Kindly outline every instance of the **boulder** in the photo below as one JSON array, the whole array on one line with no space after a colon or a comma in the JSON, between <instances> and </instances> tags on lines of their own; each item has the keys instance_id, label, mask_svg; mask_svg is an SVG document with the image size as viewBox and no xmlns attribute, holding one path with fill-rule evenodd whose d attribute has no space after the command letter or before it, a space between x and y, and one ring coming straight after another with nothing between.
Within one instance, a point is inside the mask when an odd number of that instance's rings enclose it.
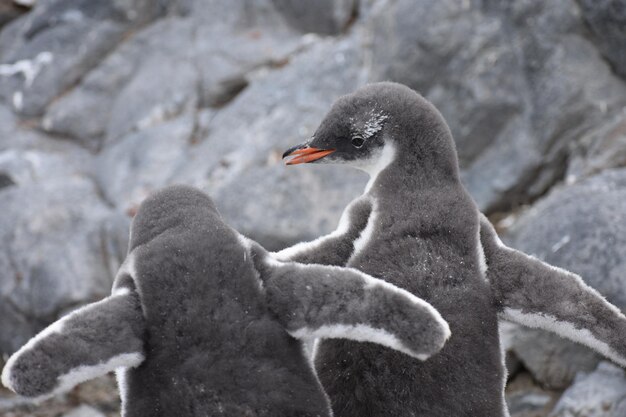
<instances>
[{"instance_id":1,"label":"boulder","mask_svg":"<svg viewBox=\"0 0 626 417\"><path fill-rule=\"evenodd\" d=\"M23 14L27 10L25 7L21 7L17 2L10 0L0 0L0 29L7 23Z\"/></svg>"},{"instance_id":2,"label":"boulder","mask_svg":"<svg viewBox=\"0 0 626 417\"><path fill-rule=\"evenodd\" d=\"M335 229L342 210L350 200L362 192L366 181L366 175L348 167L332 166L309 166L285 167L280 157L285 149L309 139L332 103L338 96L351 92L364 82L362 67L363 56L359 50L358 37L353 36L342 40L314 40L305 51L293 56L288 66L277 69L264 69L250 75L250 85L228 105L215 114L210 121L207 134L191 152L184 168L175 180L202 187L214 197L220 210L228 222L243 233L273 249L304 240L314 238Z\"/></svg>"},{"instance_id":3,"label":"boulder","mask_svg":"<svg viewBox=\"0 0 626 417\"><path fill-rule=\"evenodd\" d=\"M600 355L583 346L563 339L556 335L540 330L517 326L508 354L513 354L533 376L537 380L546 388L555 389L563 389L570 385L578 372L591 372L602 359Z\"/></svg>"},{"instance_id":4,"label":"boulder","mask_svg":"<svg viewBox=\"0 0 626 417\"><path fill-rule=\"evenodd\" d=\"M608 362L601 362L593 372L586 374L582 373L578 375L572 386L565 391L549 417L576 417L580 416L591 417L621 417L626 415L626 371Z\"/></svg>"},{"instance_id":5,"label":"boulder","mask_svg":"<svg viewBox=\"0 0 626 417\"><path fill-rule=\"evenodd\" d=\"M0 326L0 352L12 353L44 326L68 311L87 302L96 301L109 293L114 275L125 254L129 223L126 217L114 212L99 199L92 181L79 177L66 178L5 188L0 191L0 239L5 243L0 250Z\"/></svg>"},{"instance_id":6,"label":"boulder","mask_svg":"<svg viewBox=\"0 0 626 417\"><path fill-rule=\"evenodd\" d=\"M589 284L622 310L626 310L626 277L623 272L626 268L626 169L610 170L568 186L560 186L520 216L504 238L508 244L556 266L562 267L580 275ZM539 381L553 387L566 387L577 371L591 371L599 358L587 348L534 329L521 328L515 335L512 349Z\"/></svg>"},{"instance_id":7,"label":"boulder","mask_svg":"<svg viewBox=\"0 0 626 417\"><path fill-rule=\"evenodd\" d=\"M87 405L82 405L73 409L68 412L63 414L63 417L105 417L105 414L98 410L94 408Z\"/></svg>"},{"instance_id":8,"label":"boulder","mask_svg":"<svg viewBox=\"0 0 626 417\"><path fill-rule=\"evenodd\" d=\"M380 0L373 5L363 26L372 44L371 80L390 79L404 83L418 90L435 104L449 123L457 144L464 180L481 209L488 212L506 209L535 199L564 176L569 145L587 131L604 123L607 116L620 111L626 101L626 89L586 36L588 32L575 0L496 2Z\"/></svg>"},{"instance_id":9,"label":"boulder","mask_svg":"<svg viewBox=\"0 0 626 417\"><path fill-rule=\"evenodd\" d=\"M285 28L277 27L254 26L240 29L208 25L196 15L186 17L172 17L161 20L146 28L120 47L88 74L76 88L53 103L44 116L42 126L47 132L68 136L88 147L96 150L116 141L129 133L153 126L198 108L223 106L247 85L246 74L255 68L282 62L300 46L300 36Z\"/></svg>"},{"instance_id":10,"label":"boulder","mask_svg":"<svg viewBox=\"0 0 626 417\"><path fill-rule=\"evenodd\" d=\"M624 47L626 43L626 1L622 0L577 0L579 4L584 18L593 35L592 37L607 60L610 61L614 69L622 78L626 79L626 51Z\"/></svg>"},{"instance_id":11,"label":"boulder","mask_svg":"<svg viewBox=\"0 0 626 417\"><path fill-rule=\"evenodd\" d=\"M84 74L93 67L117 45L129 31L142 25L156 17L160 10L158 3L145 0L131 0L116 2L105 2L86 0L51 0L36 4L33 10L22 18L11 23L9 30L5 30L0 37L0 96L12 104L14 111L26 117L41 116L51 101L79 81Z\"/></svg>"},{"instance_id":12,"label":"boulder","mask_svg":"<svg viewBox=\"0 0 626 417\"><path fill-rule=\"evenodd\" d=\"M180 170L188 161L190 150L190 141L194 126L194 120L193 115L185 114L177 118L168 121L156 127L148 128L129 134L115 144L102 151L96 158L96 178L106 200L110 202L119 210L131 214L150 193L172 182L176 172Z\"/></svg>"},{"instance_id":13,"label":"boulder","mask_svg":"<svg viewBox=\"0 0 626 417\"><path fill-rule=\"evenodd\" d=\"M285 18L288 23L294 28L304 32L313 32L323 34L336 34L346 29L351 22L356 17L358 10L358 0L324 0L312 2L304 2L296 0L271 0L276 8Z\"/></svg>"},{"instance_id":14,"label":"boulder","mask_svg":"<svg viewBox=\"0 0 626 417\"><path fill-rule=\"evenodd\" d=\"M592 130L580 138L572 148L567 168L566 179L566 183L571 183L576 182L583 178L596 174L604 170L626 166L626 109L614 117L609 118L595 129Z\"/></svg>"}]
</instances>

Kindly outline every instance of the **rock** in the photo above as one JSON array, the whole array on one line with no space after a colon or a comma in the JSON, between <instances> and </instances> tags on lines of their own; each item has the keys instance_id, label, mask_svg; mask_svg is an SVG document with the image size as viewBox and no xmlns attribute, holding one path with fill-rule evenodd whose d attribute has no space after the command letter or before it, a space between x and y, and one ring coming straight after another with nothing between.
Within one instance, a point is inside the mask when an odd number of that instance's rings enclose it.
<instances>
[{"instance_id":1,"label":"rock","mask_svg":"<svg viewBox=\"0 0 626 417\"><path fill-rule=\"evenodd\" d=\"M579 374L571 387L566 390L549 417L576 417L580 416L591 417L621 417L626 415L626 374L624 370L608 362L601 362L595 371L588 374Z\"/></svg>"},{"instance_id":2,"label":"rock","mask_svg":"<svg viewBox=\"0 0 626 417\"><path fill-rule=\"evenodd\" d=\"M539 386L533 381L531 376L526 372L522 372L513 378L507 385L505 393L505 398L511 417L545 417L548 412L554 407L560 393L548 390L543 387Z\"/></svg>"},{"instance_id":3,"label":"rock","mask_svg":"<svg viewBox=\"0 0 626 417\"><path fill-rule=\"evenodd\" d=\"M327 0L312 2L305 2L294 0L272 0L273 4L283 15L289 24L293 27L304 32L312 32L324 34L336 34L346 29L352 19L356 16L358 5L358 0Z\"/></svg>"},{"instance_id":4,"label":"rock","mask_svg":"<svg viewBox=\"0 0 626 417\"><path fill-rule=\"evenodd\" d=\"M18 132L12 138L23 141L20 145L0 151L0 172L9 177L12 183L20 185L39 183L55 179L61 181L69 177L87 175L92 169L93 158L91 154L66 142L49 141L32 132Z\"/></svg>"},{"instance_id":5,"label":"rock","mask_svg":"<svg viewBox=\"0 0 626 417\"><path fill-rule=\"evenodd\" d=\"M25 7L33 7L37 2L37 0L13 0L13 3Z\"/></svg>"},{"instance_id":6,"label":"rock","mask_svg":"<svg viewBox=\"0 0 626 417\"><path fill-rule=\"evenodd\" d=\"M22 15L26 10L22 7L18 7L18 3L10 0L0 0L0 28L12 20Z\"/></svg>"},{"instance_id":7,"label":"rock","mask_svg":"<svg viewBox=\"0 0 626 417\"><path fill-rule=\"evenodd\" d=\"M94 408L87 405L82 405L68 412L64 414L63 413L63 417L106 417L105 414Z\"/></svg>"},{"instance_id":8,"label":"rock","mask_svg":"<svg viewBox=\"0 0 626 417\"><path fill-rule=\"evenodd\" d=\"M335 228L342 210L348 202L362 192L367 178L363 173L344 167L323 166L284 167L280 157L284 149L309 139L335 99L357 88L364 80L361 70L363 57L358 48L358 38L353 36L342 40L319 40L312 43L307 50L293 57L289 65L283 68L271 70L264 69L250 75L250 85L227 106L216 113L210 122L207 134L189 155L184 168L177 177L176 181L192 184L203 188L216 199L217 204L227 221L243 233L273 249L299 241L315 238Z\"/></svg>"},{"instance_id":9,"label":"rock","mask_svg":"<svg viewBox=\"0 0 626 417\"><path fill-rule=\"evenodd\" d=\"M603 170L622 167L626 165L626 109L615 117L608 120L597 128L584 135L576 144L573 148L567 170L566 180L569 184L578 181L582 178L599 173Z\"/></svg>"},{"instance_id":10,"label":"rock","mask_svg":"<svg viewBox=\"0 0 626 417\"><path fill-rule=\"evenodd\" d=\"M96 168L96 177L106 199L116 206L120 210L132 214L144 198L152 192L170 183L176 173L185 165L190 153L190 142L194 127L194 115L186 114L155 127L145 129L128 135L114 145L107 148L97 157Z\"/></svg>"},{"instance_id":11,"label":"rock","mask_svg":"<svg viewBox=\"0 0 626 417\"><path fill-rule=\"evenodd\" d=\"M483 211L503 210L538 197L563 176L570 144L585 132L603 123L608 114L618 112L626 101L626 89L586 37L587 32L576 3L572 0L548 2L529 0L514 2L483 2L378 0L365 21L365 29L372 43L371 80L391 79L402 82L420 91L440 109L450 126L456 141L465 183Z\"/></svg>"},{"instance_id":12,"label":"rock","mask_svg":"<svg viewBox=\"0 0 626 417\"><path fill-rule=\"evenodd\" d=\"M168 3L179 3L171 9L183 16L192 18L198 22L199 26L220 30L239 31L245 32L251 28L264 28L279 32L285 31L287 25L280 13L276 9L271 0L234 0L226 2L219 0L179 0Z\"/></svg>"},{"instance_id":13,"label":"rock","mask_svg":"<svg viewBox=\"0 0 626 417\"><path fill-rule=\"evenodd\" d=\"M541 414L535 414L544 410L547 404L551 403L551 397L544 393L529 391L518 392L507 397L507 404L509 408L510 415L513 417L517 417L533 415L543 415Z\"/></svg>"},{"instance_id":14,"label":"rock","mask_svg":"<svg viewBox=\"0 0 626 417\"><path fill-rule=\"evenodd\" d=\"M626 51L624 47L626 43L626 2L623 0L577 0L579 4L584 18L593 34L594 39L602 53L611 63L616 72L622 77L626 79Z\"/></svg>"},{"instance_id":15,"label":"rock","mask_svg":"<svg viewBox=\"0 0 626 417\"><path fill-rule=\"evenodd\" d=\"M510 350L523 365L533 376L538 381L547 388L560 389L568 387L580 371L589 372L593 370L601 360L602 357L584 346L571 342L551 333L519 326L516 330Z\"/></svg>"},{"instance_id":16,"label":"rock","mask_svg":"<svg viewBox=\"0 0 626 417\"><path fill-rule=\"evenodd\" d=\"M78 87L51 105L43 120L43 128L48 132L69 136L92 149L99 149L107 143L113 143L128 133L150 127L200 107L224 105L248 85L244 74L258 67L282 61L300 46L300 37L290 31L264 27L250 27L243 30L221 29L206 25L196 17L172 18L159 21L142 31L108 57L96 68L88 74Z\"/></svg>"},{"instance_id":17,"label":"rock","mask_svg":"<svg viewBox=\"0 0 626 417\"><path fill-rule=\"evenodd\" d=\"M531 254L551 264L565 268L582 276L586 283L595 288L611 302L622 309L626 309L626 277L623 273L626 267L626 169L605 170L600 174L571 185L557 188L520 217L505 237L510 245Z\"/></svg>"},{"instance_id":18,"label":"rock","mask_svg":"<svg viewBox=\"0 0 626 417\"><path fill-rule=\"evenodd\" d=\"M533 413L541 412L550 401L551 399L549 395L530 392L526 392L522 393L518 393L509 397L507 402L511 416L515 417L533 415L541 415Z\"/></svg>"},{"instance_id":19,"label":"rock","mask_svg":"<svg viewBox=\"0 0 626 417\"><path fill-rule=\"evenodd\" d=\"M586 283L596 289L611 302L623 310L626 309L626 277L623 273L626 268L626 169L607 171L572 185L559 187L518 218L505 237L508 244L556 266L562 267L582 276ZM584 370L589 371L598 359L589 349L538 330L521 328L514 337L513 350L539 381L554 387L565 387L577 371Z\"/></svg>"},{"instance_id":20,"label":"rock","mask_svg":"<svg viewBox=\"0 0 626 417\"><path fill-rule=\"evenodd\" d=\"M363 176L353 172L348 168L338 168L330 170L326 167L306 167L307 172L297 173L290 169L272 164L272 166L258 167L241 172L214 190L212 194L215 198L220 211L232 226L242 233L261 243L269 250L277 250L301 241L310 240L336 229L338 223L339 215L352 199L361 193L364 185ZM362 182L362 187L356 186Z\"/></svg>"},{"instance_id":21,"label":"rock","mask_svg":"<svg viewBox=\"0 0 626 417\"><path fill-rule=\"evenodd\" d=\"M24 116L41 116L51 101L72 86L105 55L112 50L128 31L139 26L156 17L160 9L157 3L144 0L129 0L121 2L94 2L87 0L52 0L39 4L17 24L0 36L0 94L6 101L11 102L15 111Z\"/></svg>"},{"instance_id":22,"label":"rock","mask_svg":"<svg viewBox=\"0 0 626 417\"><path fill-rule=\"evenodd\" d=\"M109 293L114 275L125 253L129 222L127 218L114 212L99 199L92 182L79 176L5 188L0 191L0 211L4 214L0 219L0 239L6 243L0 250L0 304L2 311L0 315L0 352L11 353L24 343L45 325L70 309L87 302L96 301Z\"/></svg>"},{"instance_id":23,"label":"rock","mask_svg":"<svg viewBox=\"0 0 626 417\"><path fill-rule=\"evenodd\" d=\"M507 380L512 380L522 368L522 363L512 350L515 340L515 336L518 331L518 325L504 320L499 320L499 336L502 349L505 353L505 364L507 371Z\"/></svg>"},{"instance_id":24,"label":"rock","mask_svg":"<svg viewBox=\"0 0 626 417\"><path fill-rule=\"evenodd\" d=\"M0 189L14 185L15 185L15 183L13 179L9 174L2 172L0 172Z\"/></svg>"}]
</instances>

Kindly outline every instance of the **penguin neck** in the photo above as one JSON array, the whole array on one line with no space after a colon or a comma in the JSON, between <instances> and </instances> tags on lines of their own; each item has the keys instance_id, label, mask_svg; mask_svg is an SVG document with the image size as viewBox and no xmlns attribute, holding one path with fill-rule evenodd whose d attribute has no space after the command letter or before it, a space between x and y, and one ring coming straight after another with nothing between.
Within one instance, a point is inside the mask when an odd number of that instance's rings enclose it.
<instances>
[{"instance_id":1,"label":"penguin neck","mask_svg":"<svg viewBox=\"0 0 626 417\"><path fill-rule=\"evenodd\" d=\"M397 158L397 147L392 143L387 143L377 157L374 162L365 163L357 167L368 173L370 178L365 188L364 194L369 193L371 189L376 182L382 172L388 168Z\"/></svg>"},{"instance_id":2,"label":"penguin neck","mask_svg":"<svg viewBox=\"0 0 626 417\"><path fill-rule=\"evenodd\" d=\"M374 163L359 167L370 174L370 179L367 184L364 193L376 198L390 196L384 200L389 201L406 196L414 197L421 194L419 190L427 190L440 189L444 192L451 187L456 187L460 185L460 178L456 156L454 148L450 151L446 149L433 152L429 155L414 149L404 149L393 143L387 143Z\"/></svg>"}]
</instances>

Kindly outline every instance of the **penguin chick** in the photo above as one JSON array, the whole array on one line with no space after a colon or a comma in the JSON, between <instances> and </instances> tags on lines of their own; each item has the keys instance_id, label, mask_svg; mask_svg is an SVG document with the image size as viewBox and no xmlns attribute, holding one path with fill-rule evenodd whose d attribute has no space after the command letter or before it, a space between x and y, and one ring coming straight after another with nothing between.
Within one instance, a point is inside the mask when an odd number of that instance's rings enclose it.
<instances>
[{"instance_id":1,"label":"penguin chick","mask_svg":"<svg viewBox=\"0 0 626 417\"><path fill-rule=\"evenodd\" d=\"M419 362L379 346L354 343L348 340L324 340L318 346L315 362L320 379L330 398L337 417L470 416L508 417L504 396L506 376L498 333L498 318L507 318L519 323L552 331L593 348L622 365L626 364L626 317L578 277L503 246L461 183L455 146L447 124L434 106L407 86L386 82L368 85L336 101L310 140L285 152L288 165L307 163L332 163L345 164L368 172L371 176L364 193L347 208L337 231L313 242L303 243L274 254L277 259L321 263L331 260L336 265L345 265L386 280L430 302L450 324L452 335L442 350L427 361ZM368 210L354 210L365 205Z\"/></svg>"},{"instance_id":2,"label":"penguin chick","mask_svg":"<svg viewBox=\"0 0 626 417\"><path fill-rule=\"evenodd\" d=\"M133 221L128 255L115 279L111 296L70 313L39 333L9 359L2 373L2 382L18 394L29 397L44 398L69 389L79 383L117 369L122 402L122 415L127 417L198 416L332 416L329 404L303 348L303 342L312 338L342 338L382 344L422 360L439 351L450 334L447 324L431 306L408 292L356 270L318 265L302 265L275 261L256 243L244 238L224 223L211 200L204 194L190 187L173 186L156 193L142 203Z\"/></svg>"}]
</instances>

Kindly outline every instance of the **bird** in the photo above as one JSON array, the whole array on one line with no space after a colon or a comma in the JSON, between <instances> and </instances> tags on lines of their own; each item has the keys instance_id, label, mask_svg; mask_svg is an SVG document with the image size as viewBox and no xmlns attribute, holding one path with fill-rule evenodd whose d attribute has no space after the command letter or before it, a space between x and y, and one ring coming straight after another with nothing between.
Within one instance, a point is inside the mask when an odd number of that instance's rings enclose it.
<instances>
[{"instance_id":1,"label":"bird","mask_svg":"<svg viewBox=\"0 0 626 417\"><path fill-rule=\"evenodd\" d=\"M506 371L498 329L500 320L509 320L524 325L548 330L590 347L626 367L626 317L575 274L552 266L503 244L489 221L481 212L461 182L455 144L449 128L439 111L421 95L406 86L391 81L366 85L336 100L310 139L287 150L283 156L288 166L306 163L347 165L367 172L371 176L363 193L346 207L336 231L310 242L304 242L271 254L276 260L348 266L385 280L414 294L432 304L450 325L452 335L441 351L422 362L374 344L356 344L348 340L322 340L317 347L314 360L319 377L330 399L336 417L400 417L419 416L438 417L461 416L502 417L509 415L504 397Z\"/></svg>"},{"instance_id":2,"label":"bird","mask_svg":"<svg viewBox=\"0 0 626 417\"><path fill-rule=\"evenodd\" d=\"M450 334L448 325L434 308L409 292L350 268L276 261L257 243L243 236L224 222L213 201L204 193L192 187L177 185L162 189L148 197L140 206L131 226L129 251L115 278L111 296L82 307L56 321L33 338L9 358L2 372L2 383L22 396L42 399L70 389L79 383L116 370L122 403L122 417L200 416L332 417L330 406L305 349L308 339L348 337L352 340L382 344L422 361L441 349Z\"/></svg>"}]
</instances>

